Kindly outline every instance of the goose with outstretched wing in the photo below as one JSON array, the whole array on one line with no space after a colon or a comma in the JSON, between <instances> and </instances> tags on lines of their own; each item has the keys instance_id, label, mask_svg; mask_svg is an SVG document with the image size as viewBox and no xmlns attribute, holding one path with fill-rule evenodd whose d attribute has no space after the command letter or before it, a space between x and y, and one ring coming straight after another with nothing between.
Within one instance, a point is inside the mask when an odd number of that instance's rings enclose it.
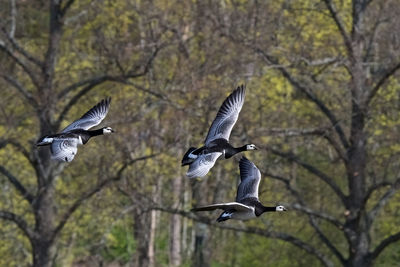
<instances>
[{"instance_id":1,"label":"goose with outstretched wing","mask_svg":"<svg viewBox=\"0 0 400 267\"><path fill-rule=\"evenodd\" d=\"M232 202L215 204L194 208L191 211L209 211L217 209L222 209L223 211L221 215L217 219L218 223L229 219L246 220L258 217L265 212L286 211L286 208L280 205L279 206L269 207L262 205L258 198L258 190L261 178L260 170L250 161L246 157L242 157L239 163L241 181L238 187L236 201Z\"/></svg>"},{"instance_id":2,"label":"goose with outstretched wing","mask_svg":"<svg viewBox=\"0 0 400 267\"><path fill-rule=\"evenodd\" d=\"M60 133L41 137L37 142L37 146L43 146L50 145L52 159L59 161L71 162L74 158L77 152L78 145L82 145L87 143L91 137L112 133L114 130L110 127L106 127L96 130L88 130L91 128L99 125L106 116L110 108L111 98L106 98L97 104L88 111L79 119L70 124Z\"/></svg>"},{"instance_id":3,"label":"goose with outstretched wing","mask_svg":"<svg viewBox=\"0 0 400 267\"><path fill-rule=\"evenodd\" d=\"M182 166L189 165L187 176L190 178L205 176L214 165L217 159L222 155L226 159L227 159L240 152L258 149L254 144L249 144L239 147L234 147L229 143L229 139L232 129L235 124L244 103L246 90L244 86L242 85L232 92L225 100L221 106L210 128L206 138L204 146L199 148L191 147L185 154L182 160Z\"/></svg>"}]
</instances>

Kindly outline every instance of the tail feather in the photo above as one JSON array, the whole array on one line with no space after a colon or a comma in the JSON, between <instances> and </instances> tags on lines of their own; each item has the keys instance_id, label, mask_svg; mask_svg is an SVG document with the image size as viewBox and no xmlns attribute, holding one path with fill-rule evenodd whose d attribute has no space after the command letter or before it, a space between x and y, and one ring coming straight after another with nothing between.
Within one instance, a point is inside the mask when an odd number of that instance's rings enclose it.
<instances>
[{"instance_id":1,"label":"tail feather","mask_svg":"<svg viewBox=\"0 0 400 267\"><path fill-rule=\"evenodd\" d=\"M52 144L52 143L54 139L54 138L51 137L47 135L43 137L38 140L36 144L38 146L44 146Z\"/></svg>"},{"instance_id":2,"label":"tail feather","mask_svg":"<svg viewBox=\"0 0 400 267\"><path fill-rule=\"evenodd\" d=\"M218 222L227 221L225 220L231 219L232 215L233 214L225 211L217 218L216 222L217 221Z\"/></svg>"},{"instance_id":3,"label":"tail feather","mask_svg":"<svg viewBox=\"0 0 400 267\"><path fill-rule=\"evenodd\" d=\"M186 153L184 155L181 163L183 164L180 166L183 166L191 164L194 160L195 159L189 158L189 154L198 148L193 147L190 147Z\"/></svg>"}]
</instances>

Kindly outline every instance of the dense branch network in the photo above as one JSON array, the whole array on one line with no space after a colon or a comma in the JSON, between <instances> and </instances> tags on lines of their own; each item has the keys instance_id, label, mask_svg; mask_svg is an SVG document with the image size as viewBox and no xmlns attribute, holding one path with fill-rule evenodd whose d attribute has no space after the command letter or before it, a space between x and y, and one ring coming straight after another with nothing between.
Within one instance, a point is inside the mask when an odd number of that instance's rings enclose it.
<instances>
[{"instance_id":1,"label":"dense branch network","mask_svg":"<svg viewBox=\"0 0 400 267\"><path fill-rule=\"evenodd\" d=\"M217 223L208 219L208 218L197 216L190 212L185 211L176 209L172 209L160 206L151 206L148 210L157 210L173 214L177 214L205 224L211 225L211 226L223 229L230 230L263 236L264 237L278 239L283 241L288 242L304 250L313 255L325 266L334 267L333 263L321 252L309 244L296 237L286 233L272 231L260 228L252 227L243 227L228 225Z\"/></svg>"}]
</instances>

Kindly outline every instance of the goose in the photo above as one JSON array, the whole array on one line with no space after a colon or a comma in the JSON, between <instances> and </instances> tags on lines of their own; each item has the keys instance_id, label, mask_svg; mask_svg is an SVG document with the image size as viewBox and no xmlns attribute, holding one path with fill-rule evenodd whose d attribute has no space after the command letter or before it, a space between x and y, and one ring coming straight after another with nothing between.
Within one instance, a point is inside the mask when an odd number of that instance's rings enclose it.
<instances>
[{"instance_id":1,"label":"goose","mask_svg":"<svg viewBox=\"0 0 400 267\"><path fill-rule=\"evenodd\" d=\"M45 135L38 140L36 144L38 146L44 146L51 145L50 149L51 151L51 157L53 160L60 161L71 162L74 158L77 152L77 146L85 144L90 140L90 138L95 136L113 133L115 131L110 127L106 127L96 130L88 130L91 128L98 125L106 116L110 107L111 97L102 100L88 111L79 119L69 125L59 133L50 135Z\"/></svg>"},{"instance_id":2,"label":"goose","mask_svg":"<svg viewBox=\"0 0 400 267\"><path fill-rule=\"evenodd\" d=\"M190 165L186 174L189 178L200 177L204 177L214 165L217 159L222 155L227 159L240 152L251 150L255 150L258 148L253 144L249 144L239 147L233 147L229 142L229 137L232 129L237 120L245 99L245 88L242 84L227 97L221 106L210 128L205 141L205 145L199 148L192 147L185 153L182 162L182 166Z\"/></svg>"},{"instance_id":3,"label":"goose","mask_svg":"<svg viewBox=\"0 0 400 267\"><path fill-rule=\"evenodd\" d=\"M242 157L239 163L241 181L238 187L237 192L236 201L234 202L215 204L194 208L191 210L195 212L200 211L209 211L217 209L221 209L225 211L217 218L217 222L225 221L229 219L246 220L258 217L265 212L287 211L285 207L280 205L272 207L267 207L261 204L258 198L258 189L261 177L259 169L250 161L246 157Z\"/></svg>"}]
</instances>

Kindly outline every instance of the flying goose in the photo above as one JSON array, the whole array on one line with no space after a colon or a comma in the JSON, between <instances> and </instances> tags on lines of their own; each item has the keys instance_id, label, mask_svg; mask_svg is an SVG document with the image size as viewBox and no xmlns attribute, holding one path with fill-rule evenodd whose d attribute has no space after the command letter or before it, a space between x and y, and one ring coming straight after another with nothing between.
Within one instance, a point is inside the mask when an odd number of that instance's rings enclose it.
<instances>
[{"instance_id":1,"label":"flying goose","mask_svg":"<svg viewBox=\"0 0 400 267\"><path fill-rule=\"evenodd\" d=\"M87 143L91 137L111 133L115 131L110 127L106 127L96 130L88 130L91 128L100 124L107 114L110 106L111 99L110 97L102 100L88 111L79 119L69 125L60 133L41 137L37 142L37 146L42 146L51 145L51 158L58 161L72 162L77 152L77 146L82 145Z\"/></svg>"},{"instance_id":2,"label":"flying goose","mask_svg":"<svg viewBox=\"0 0 400 267\"><path fill-rule=\"evenodd\" d=\"M285 207L281 206L269 207L263 206L258 199L258 189L261 177L259 169L250 161L246 157L242 157L239 163L241 181L238 187L236 201L234 202L215 204L205 206L191 209L194 211L208 211L218 209L224 210L222 214L218 217L217 221L220 222L230 219L242 220L246 220L257 217L265 212L286 211Z\"/></svg>"},{"instance_id":3,"label":"flying goose","mask_svg":"<svg viewBox=\"0 0 400 267\"><path fill-rule=\"evenodd\" d=\"M216 117L211 126L205 141L205 145L199 148L191 147L185 154L182 160L182 166L190 165L186 175L190 178L205 176L214 165L217 160L222 154L226 160L239 152L258 149L254 144L247 144L237 148L232 146L229 142L229 137L232 129L237 120L245 98L245 87L242 85L232 92L225 100L219 110Z\"/></svg>"}]
</instances>

